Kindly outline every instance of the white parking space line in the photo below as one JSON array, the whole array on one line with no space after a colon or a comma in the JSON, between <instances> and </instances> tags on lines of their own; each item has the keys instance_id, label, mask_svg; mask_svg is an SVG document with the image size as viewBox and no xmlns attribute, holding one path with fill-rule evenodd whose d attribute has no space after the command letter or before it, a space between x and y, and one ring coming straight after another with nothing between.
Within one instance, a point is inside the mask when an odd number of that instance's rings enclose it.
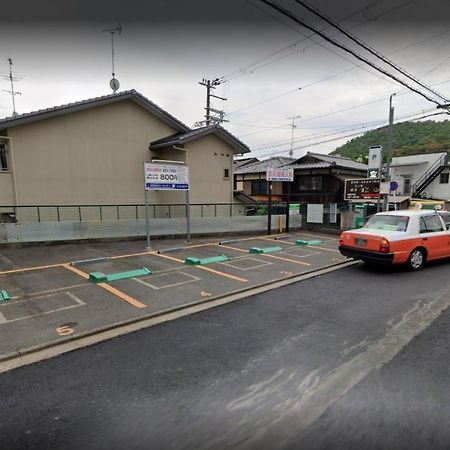
<instances>
[{"instance_id":1,"label":"white parking space line","mask_svg":"<svg viewBox=\"0 0 450 450\"><path fill-rule=\"evenodd\" d=\"M83 284L78 284L64 287L51 289L42 291L35 292L24 295L18 296L13 296L12 295L11 300L19 299L23 297L39 296L40 295L56 293L59 291L65 291L71 289L75 289L77 288L90 286L92 285L85 283L81 283Z\"/></svg>"},{"instance_id":2,"label":"white parking space line","mask_svg":"<svg viewBox=\"0 0 450 450\"><path fill-rule=\"evenodd\" d=\"M149 277L145 277L140 279L134 277L133 280L139 283L149 287L156 290L164 289L165 288L178 286L197 281L201 281L201 278L192 275L181 271L175 271L178 275L182 275L191 279L175 283L167 284L161 286L157 286L151 283L143 280L151 279L153 280L162 278L172 274L172 272L158 275L153 275Z\"/></svg>"},{"instance_id":3,"label":"white parking space line","mask_svg":"<svg viewBox=\"0 0 450 450\"><path fill-rule=\"evenodd\" d=\"M85 302L84 302L72 293L68 292L62 293L65 294L75 302L75 304L42 312L35 314L23 316L12 319L6 319L4 315L0 312L0 324L10 323L18 321L45 315L74 308L81 306L85 306ZM6 309L6 307L10 307L19 304L31 299L24 299L1 305L0 304L0 308ZM33 298L34 301L41 299L48 299L59 294L50 294L42 296Z\"/></svg>"},{"instance_id":4,"label":"white parking space line","mask_svg":"<svg viewBox=\"0 0 450 450\"><path fill-rule=\"evenodd\" d=\"M250 270L262 267L264 266L273 265L273 263L265 261L261 261L254 258L241 257L240 256L239 261L253 261L257 264L249 267L241 267L236 265L231 262L225 262L219 263L239 270L247 271L245 270Z\"/></svg>"},{"instance_id":5,"label":"white parking space line","mask_svg":"<svg viewBox=\"0 0 450 450\"><path fill-rule=\"evenodd\" d=\"M298 249L294 249L286 251L286 254L288 254L291 256L293 256L299 258L303 258L324 254L321 252L316 252L304 254L299 254L298 251L302 249L296 248Z\"/></svg>"}]
</instances>

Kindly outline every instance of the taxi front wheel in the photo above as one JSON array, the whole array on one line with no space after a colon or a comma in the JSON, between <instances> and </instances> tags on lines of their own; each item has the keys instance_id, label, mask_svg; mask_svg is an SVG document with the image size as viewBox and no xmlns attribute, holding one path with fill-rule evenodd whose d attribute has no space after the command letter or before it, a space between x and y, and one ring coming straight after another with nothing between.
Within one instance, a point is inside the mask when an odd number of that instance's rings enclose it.
<instances>
[{"instance_id":1,"label":"taxi front wheel","mask_svg":"<svg viewBox=\"0 0 450 450\"><path fill-rule=\"evenodd\" d=\"M414 271L419 270L423 267L425 263L426 257L424 250L420 248L415 248L412 252L409 257L408 262L409 268Z\"/></svg>"}]
</instances>

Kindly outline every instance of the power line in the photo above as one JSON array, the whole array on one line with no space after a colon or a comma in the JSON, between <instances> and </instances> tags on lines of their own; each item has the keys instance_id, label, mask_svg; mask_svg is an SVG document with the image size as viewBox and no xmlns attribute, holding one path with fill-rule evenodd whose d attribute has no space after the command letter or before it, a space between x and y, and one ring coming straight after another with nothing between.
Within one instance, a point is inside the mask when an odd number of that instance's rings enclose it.
<instances>
[{"instance_id":1,"label":"power line","mask_svg":"<svg viewBox=\"0 0 450 450\"><path fill-rule=\"evenodd\" d=\"M361 65L359 65L354 62L335 52L331 49L312 39L312 35L306 36L297 29L282 21L276 16L254 4L249 0L245 0L250 4L294 31L303 36L303 38L268 55L240 69L238 69L231 73L237 73L234 75L226 78L226 80L224 75L224 82L228 82L236 78L253 72L266 66L274 63L284 58L289 57L318 45L348 62L350 62L354 67L347 70L352 70L355 68L360 68L368 72L385 80L385 78L380 76L377 74L372 72ZM247 71L252 65L256 65L259 61L263 61L278 53L293 47L306 40L311 40L313 43L294 52L281 56L274 60L268 62L252 69L251 71ZM389 10L385 11L374 17L354 26L350 29L353 29L361 26L368 22L377 20L378 18L397 10L413 2L415 0L407 0L407 1ZM366 10L380 1L376 1L340 20L343 21L350 17ZM323 30L324 30L330 27L324 27Z\"/></svg>"},{"instance_id":2,"label":"power line","mask_svg":"<svg viewBox=\"0 0 450 450\"><path fill-rule=\"evenodd\" d=\"M303 142L316 138L321 138L335 135L337 133L353 131L360 130L367 128L372 128L376 126L382 125L386 123L385 119L381 119L383 120L379 120L351 125L337 128L333 131L325 134L321 133L315 133L295 140L294 143ZM284 140L277 142L270 143L276 145L266 145L253 148L252 147L252 151L256 150L260 150L284 146L290 145L288 140ZM435 111L433 107L432 109L421 110L417 112L407 114L399 117L399 119L405 119L414 116L418 114L422 114L430 112Z\"/></svg>"},{"instance_id":3,"label":"power line","mask_svg":"<svg viewBox=\"0 0 450 450\"><path fill-rule=\"evenodd\" d=\"M250 0L245 0L256 8L260 10L271 17L294 31L299 34L312 41L314 44L306 48L313 47L311 46L317 45L329 52L346 61L356 67L367 72L372 75L377 77L385 81L388 81L394 83L390 80L386 80L386 78L382 76L377 73L370 70L363 65L359 65L350 59L339 53L335 51L331 48L313 39L313 34L307 36L289 24L280 20L277 16L255 4Z\"/></svg>"},{"instance_id":4,"label":"power line","mask_svg":"<svg viewBox=\"0 0 450 450\"><path fill-rule=\"evenodd\" d=\"M285 16L289 18L296 23L314 32L328 42L344 51L345 52L350 54L361 61L365 63L379 72L401 84L431 102L441 107L441 104L423 92L411 86L396 76L388 72L371 61L334 39L325 34L313 26L308 24L290 11L279 5L269 0L258 0L261 2Z\"/></svg>"},{"instance_id":5,"label":"power line","mask_svg":"<svg viewBox=\"0 0 450 450\"><path fill-rule=\"evenodd\" d=\"M311 45L292 52L286 55L283 55L276 59L253 69L251 68L287 50L291 50L301 43L310 39L307 35L300 39L288 45L283 47L255 60L248 64L232 71L219 78L223 82L227 82L238 77L245 75L266 66L267 65L272 64L280 60L294 55L301 52L319 44L315 42ZM376 0L371 3L351 13L339 20L340 23L352 17L369 9L379 3L380 3L386 0ZM392 11L391 9L389 11L382 13L374 18L365 20L361 23L356 25L352 28L358 27L372 20L374 20ZM408 0L405 4L411 3L412 0ZM325 30L331 27L327 26L322 29ZM404 4L399 6L400 7L404 6ZM255 8L257 6L252 4ZM297 33L299 31L294 29ZM263 12L267 14L264 10ZM392 10L398 9L396 8Z\"/></svg>"},{"instance_id":6,"label":"power line","mask_svg":"<svg viewBox=\"0 0 450 450\"><path fill-rule=\"evenodd\" d=\"M338 140L361 135L362 133L360 130L359 132L343 135L333 138L311 143L303 146L294 147L293 150L298 150L318 145L330 142L333 142ZM422 116L417 118L411 117L407 120L403 121L406 122L413 120L419 120L433 116L444 114L450 114L447 112L442 111L442 112L433 113L431 114ZM267 156L271 156L288 152L290 150L280 150L282 151L277 151L257 156L262 158ZM396 124L403 123L403 122L396 122ZM366 130L365 132L372 131L370 130ZM377 129L380 127L376 128Z\"/></svg>"},{"instance_id":7,"label":"power line","mask_svg":"<svg viewBox=\"0 0 450 450\"><path fill-rule=\"evenodd\" d=\"M250 105L245 106L236 110L227 113L227 116L234 114L243 110L246 109L257 106L262 104L288 95L292 93L300 91L302 88L299 87L288 91L283 93L266 99Z\"/></svg>"},{"instance_id":8,"label":"power line","mask_svg":"<svg viewBox=\"0 0 450 450\"><path fill-rule=\"evenodd\" d=\"M378 51L374 49L336 22L327 16L318 9L312 6L304 0L293 0L338 30L354 42L385 63L396 70L409 79L438 97L447 103L449 100L415 77L392 61L387 58Z\"/></svg>"},{"instance_id":9,"label":"power line","mask_svg":"<svg viewBox=\"0 0 450 450\"><path fill-rule=\"evenodd\" d=\"M339 75L355 70L355 68L362 68L358 65L354 66L327 76L320 79L312 82L301 87L301 89L304 90L307 88L311 87L322 82L327 81ZM434 38L450 32L450 29L448 29L432 35L424 39L407 45L389 54L390 55L396 54L405 50L421 44L430 40ZM422 77L427 75L445 63L449 59L447 59L438 65L440 66L434 68L428 72L425 73ZM241 111L247 108L247 107L239 108L239 111ZM256 105L250 105L249 108ZM438 84L434 84L431 86L435 86Z\"/></svg>"}]
</instances>

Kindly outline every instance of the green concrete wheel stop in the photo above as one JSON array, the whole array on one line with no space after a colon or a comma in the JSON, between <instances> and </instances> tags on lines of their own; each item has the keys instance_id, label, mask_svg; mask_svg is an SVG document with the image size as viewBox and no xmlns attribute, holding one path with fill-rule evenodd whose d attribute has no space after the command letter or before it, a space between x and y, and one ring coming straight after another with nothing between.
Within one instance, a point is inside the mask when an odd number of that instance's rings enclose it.
<instances>
[{"instance_id":1,"label":"green concrete wheel stop","mask_svg":"<svg viewBox=\"0 0 450 450\"><path fill-rule=\"evenodd\" d=\"M96 283L101 283L131 278L148 275L152 273L148 268L142 267L142 268L130 271L116 273L107 275L101 272L91 272L89 275L89 281Z\"/></svg>"},{"instance_id":2,"label":"green concrete wheel stop","mask_svg":"<svg viewBox=\"0 0 450 450\"><path fill-rule=\"evenodd\" d=\"M283 249L282 247L278 246L270 246L272 247L261 248L255 247L251 247L249 250L250 253L257 254L264 254L282 251Z\"/></svg>"},{"instance_id":3,"label":"green concrete wheel stop","mask_svg":"<svg viewBox=\"0 0 450 450\"><path fill-rule=\"evenodd\" d=\"M309 245L318 245L322 243L322 241L318 240L304 241L306 240L296 240L296 245L306 246Z\"/></svg>"},{"instance_id":4,"label":"green concrete wheel stop","mask_svg":"<svg viewBox=\"0 0 450 450\"><path fill-rule=\"evenodd\" d=\"M0 290L0 301L6 301L10 299L10 297L7 291L5 290Z\"/></svg>"},{"instance_id":5,"label":"green concrete wheel stop","mask_svg":"<svg viewBox=\"0 0 450 450\"><path fill-rule=\"evenodd\" d=\"M194 257L189 257L185 259L185 264L188 265L203 265L220 262L227 261L231 258L223 254L221 254L221 255L213 257L205 258L201 259Z\"/></svg>"}]
</instances>

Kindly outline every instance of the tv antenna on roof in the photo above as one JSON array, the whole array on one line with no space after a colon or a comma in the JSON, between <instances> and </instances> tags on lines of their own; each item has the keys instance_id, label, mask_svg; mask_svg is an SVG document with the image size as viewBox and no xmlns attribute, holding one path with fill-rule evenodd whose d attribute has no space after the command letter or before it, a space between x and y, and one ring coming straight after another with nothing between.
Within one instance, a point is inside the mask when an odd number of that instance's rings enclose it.
<instances>
[{"instance_id":1,"label":"tv antenna on roof","mask_svg":"<svg viewBox=\"0 0 450 450\"><path fill-rule=\"evenodd\" d=\"M110 33L111 37L112 67L112 78L109 83L111 88L111 90L112 88L114 95L119 88L120 88L120 84L118 80L116 79L115 74L115 62L114 41L114 35L117 33L120 37L120 35L122 31L122 27L120 23L119 23L117 27L111 29L103 30L103 32L107 32Z\"/></svg>"},{"instance_id":2,"label":"tv antenna on roof","mask_svg":"<svg viewBox=\"0 0 450 450\"><path fill-rule=\"evenodd\" d=\"M14 81L19 81L24 78L23 77L19 75L14 75L13 72L13 62L12 58L8 58L9 66L9 73L0 72L0 75L2 78L10 81L11 89L9 90L2 90L7 93L11 94L12 99L13 111L12 115L14 117L18 115L15 105L15 96L18 95L22 95L22 93L14 90Z\"/></svg>"}]
</instances>

